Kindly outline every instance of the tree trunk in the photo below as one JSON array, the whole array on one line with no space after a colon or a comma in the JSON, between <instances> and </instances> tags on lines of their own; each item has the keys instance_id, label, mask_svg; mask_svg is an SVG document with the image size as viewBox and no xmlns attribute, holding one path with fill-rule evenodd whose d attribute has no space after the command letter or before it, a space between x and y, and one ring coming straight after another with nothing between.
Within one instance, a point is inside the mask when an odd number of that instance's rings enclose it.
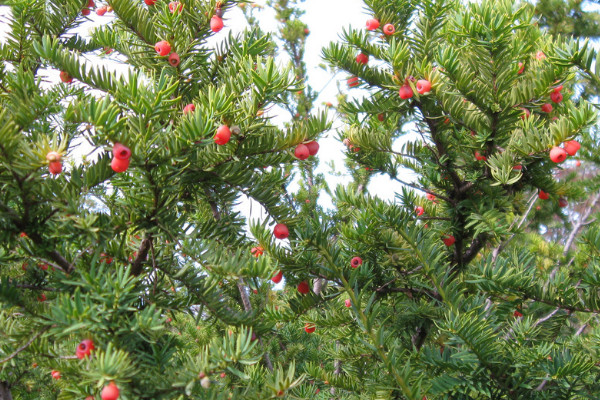
<instances>
[{"instance_id":1,"label":"tree trunk","mask_svg":"<svg viewBox=\"0 0 600 400\"><path fill-rule=\"evenodd\" d=\"M13 400L12 396L8 382L0 381L0 400Z\"/></svg>"}]
</instances>

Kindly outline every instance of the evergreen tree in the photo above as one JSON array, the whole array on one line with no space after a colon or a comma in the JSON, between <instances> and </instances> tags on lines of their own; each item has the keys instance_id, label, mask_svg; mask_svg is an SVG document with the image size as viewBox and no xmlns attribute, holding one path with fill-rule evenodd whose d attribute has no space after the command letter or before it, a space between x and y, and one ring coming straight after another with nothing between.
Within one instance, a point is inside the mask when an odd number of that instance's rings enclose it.
<instances>
[{"instance_id":1,"label":"evergreen tree","mask_svg":"<svg viewBox=\"0 0 600 400\"><path fill-rule=\"evenodd\" d=\"M572 101L566 89L579 71L598 83L600 74L596 52L581 42L544 33L535 24L533 6L497 0L465 5L455 1L367 0L368 28L347 28L341 42L327 46L323 56L332 66L348 74L349 86L367 88L368 96L339 105L347 126L341 132L356 182L333 192L335 210L327 211L301 203L305 195L311 201L311 159L303 163L305 185L294 201L285 191L298 144L314 139L329 126L323 115L310 116L311 91L299 96L297 115L284 130L271 124L265 110L303 89L301 55L294 72L275 67L272 40L257 29L226 38L214 48L206 42L221 29L221 16L237 2L185 0L179 2L108 0L106 23L85 38L73 33L91 3L69 0L56 4L35 0L11 2L10 37L0 50L4 63L0 75L0 220L4 229L0 233L0 399L185 399L247 399L282 398L319 399L514 399L594 398L598 396L600 227L577 229L563 255L555 251L533 254L523 245L525 221L530 222L535 199L558 205L561 197L593 197L573 179L557 179L565 148L580 140L591 155L595 148L589 129L596 121L593 104ZM367 193L372 174L384 174L405 186L394 202L386 202ZM235 206L246 196L260 202L270 217L248 223ZM112 51L111 56L130 67L125 75L92 65L85 57ZM282 32L304 33L295 2L272 2L290 15ZM63 83L52 85L43 81L48 67L60 70ZM285 278L285 290L272 290L269 280L280 271ZM288 47L301 37L281 35Z\"/></svg>"}]
</instances>

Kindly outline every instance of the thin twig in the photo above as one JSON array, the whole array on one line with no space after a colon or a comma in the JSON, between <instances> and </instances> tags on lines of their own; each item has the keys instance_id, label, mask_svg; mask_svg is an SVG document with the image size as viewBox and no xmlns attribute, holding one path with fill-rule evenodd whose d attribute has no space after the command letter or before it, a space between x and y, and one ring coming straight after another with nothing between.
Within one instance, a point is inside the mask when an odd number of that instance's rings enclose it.
<instances>
[{"instance_id":1,"label":"thin twig","mask_svg":"<svg viewBox=\"0 0 600 400\"><path fill-rule=\"evenodd\" d=\"M9 356L2 360L0 360L0 364L2 364L10 360L15 357L21 352L25 350L28 347L38 338L44 333L52 327L48 326L42 329L42 330L32 337L22 346L17 349L11 354Z\"/></svg>"}]
</instances>

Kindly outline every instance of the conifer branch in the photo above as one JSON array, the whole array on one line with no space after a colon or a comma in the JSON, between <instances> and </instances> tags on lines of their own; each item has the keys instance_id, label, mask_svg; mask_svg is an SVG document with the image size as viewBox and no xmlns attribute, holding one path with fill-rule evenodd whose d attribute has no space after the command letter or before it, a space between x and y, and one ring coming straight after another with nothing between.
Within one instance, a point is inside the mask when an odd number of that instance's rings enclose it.
<instances>
[{"instance_id":1,"label":"conifer branch","mask_svg":"<svg viewBox=\"0 0 600 400\"><path fill-rule=\"evenodd\" d=\"M23 345L18 348L12 353L4 359L0 360L0 364L2 364L9 361L15 357L20 353L29 347L34 341L51 328L51 326L47 326L33 336Z\"/></svg>"}]
</instances>

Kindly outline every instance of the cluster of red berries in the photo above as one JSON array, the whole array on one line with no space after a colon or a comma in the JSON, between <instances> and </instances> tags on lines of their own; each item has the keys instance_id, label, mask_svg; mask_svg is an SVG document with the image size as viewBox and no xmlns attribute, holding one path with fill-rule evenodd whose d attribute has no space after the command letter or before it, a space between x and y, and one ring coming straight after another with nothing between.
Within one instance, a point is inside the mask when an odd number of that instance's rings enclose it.
<instances>
[{"instance_id":1,"label":"cluster of red berries","mask_svg":"<svg viewBox=\"0 0 600 400\"><path fill-rule=\"evenodd\" d=\"M175 52L171 52L171 44L167 41L163 40L155 43L155 50L159 56L164 56L169 55L168 61L171 66L176 67L180 64L180 59L179 55Z\"/></svg>"},{"instance_id":2,"label":"cluster of red berries","mask_svg":"<svg viewBox=\"0 0 600 400\"><path fill-rule=\"evenodd\" d=\"M115 172L120 173L126 171L128 168L130 163L131 151L130 149L122 144L117 142L113 147L113 158L111 162L111 167Z\"/></svg>"},{"instance_id":3,"label":"cluster of red berries","mask_svg":"<svg viewBox=\"0 0 600 400\"><path fill-rule=\"evenodd\" d=\"M427 93L431 91L432 86L430 81L424 79L416 81L416 88L418 93L422 95ZM399 94L400 98L404 100L412 98L414 94L412 89L410 85L406 82L399 90Z\"/></svg>"},{"instance_id":4,"label":"cluster of red berries","mask_svg":"<svg viewBox=\"0 0 600 400\"><path fill-rule=\"evenodd\" d=\"M373 31L379 28L380 24L379 20L378 20L374 18L366 21L366 29L370 31ZM383 26L382 30L385 35L393 35L395 32L395 28L393 24L388 23Z\"/></svg>"},{"instance_id":5,"label":"cluster of red berries","mask_svg":"<svg viewBox=\"0 0 600 400\"><path fill-rule=\"evenodd\" d=\"M564 148L559 147L555 145L550 151L550 158L552 162L559 163L565 161L568 155L574 156L580 148L580 143L574 140L572 140L563 143Z\"/></svg>"},{"instance_id":6,"label":"cluster of red berries","mask_svg":"<svg viewBox=\"0 0 600 400\"><path fill-rule=\"evenodd\" d=\"M251 254L252 254L257 258L263 254L264 252L264 248L261 246L256 246L258 247L253 247L251 250Z\"/></svg>"},{"instance_id":7,"label":"cluster of red berries","mask_svg":"<svg viewBox=\"0 0 600 400\"><path fill-rule=\"evenodd\" d=\"M46 159L49 163L48 168L49 168L49 172L54 175L60 174L62 171L61 154L55 151L51 151L46 155Z\"/></svg>"},{"instance_id":8,"label":"cluster of red berries","mask_svg":"<svg viewBox=\"0 0 600 400\"><path fill-rule=\"evenodd\" d=\"M307 159L309 156L313 156L317 154L319 149L319 144L315 141L311 141L305 144L298 144L294 152L295 155L298 159L303 160Z\"/></svg>"}]
</instances>

